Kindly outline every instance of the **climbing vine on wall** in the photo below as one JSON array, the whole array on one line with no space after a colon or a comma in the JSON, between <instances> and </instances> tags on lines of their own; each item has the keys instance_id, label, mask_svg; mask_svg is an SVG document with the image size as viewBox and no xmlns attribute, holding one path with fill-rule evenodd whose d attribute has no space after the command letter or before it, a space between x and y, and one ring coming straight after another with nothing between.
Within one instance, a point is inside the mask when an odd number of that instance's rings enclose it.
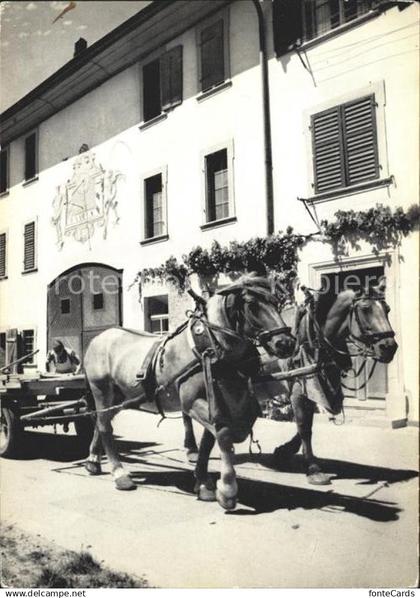
<instances>
[{"instance_id":1,"label":"climbing vine on wall","mask_svg":"<svg viewBox=\"0 0 420 598\"><path fill-rule=\"evenodd\" d=\"M419 223L419 205L412 205L406 212L400 207L392 211L389 207L380 204L365 211L357 211L352 210L336 212L334 221L324 220L320 223L324 238L332 244L334 253L337 257L346 253L346 246L348 242L352 248L358 249L360 240L367 241L371 245L373 253L377 254L386 249L399 246L403 237L407 236Z\"/></svg>"},{"instance_id":2,"label":"climbing vine on wall","mask_svg":"<svg viewBox=\"0 0 420 598\"><path fill-rule=\"evenodd\" d=\"M336 259L347 253L349 244L352 248L358 248L360 240L368 242L375 253L400 245L402 238L406 236L418 226L420 213L418 205L413 205L405 212L401 207L392 211L389 207L380 204L365 211L356 211L352 210L336 212L334 220L323 220L320 224L320 232L309 235L296 234L290 226L286 231L264 237L255 237L243 242L232 241L226 247L215 240L209 250L198 246L182 257L181 261L172 256L163 264L156 268L145 268L139 272L135 282L139 282L140 293L143 285L154 280L173 283L183 293L189 285L189 277L196 273L204 291L216 284L220 274L225 274L234 279L244 272L254 271L260 274L268 274L275 280L281 304L293 295L293 283L297 275L298 253L309 240L317 240L324 243L330 243Z\"/></svg>"}]
</instances>

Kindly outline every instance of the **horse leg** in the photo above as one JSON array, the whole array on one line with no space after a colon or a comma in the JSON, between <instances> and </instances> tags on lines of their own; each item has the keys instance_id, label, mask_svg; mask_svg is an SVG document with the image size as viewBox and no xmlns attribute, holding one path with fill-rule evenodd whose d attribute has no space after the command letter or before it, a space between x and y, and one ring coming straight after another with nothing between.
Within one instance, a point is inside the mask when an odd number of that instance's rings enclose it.
<instances>
[{"instance_id":1,"label":"horse leg","mask_svg":"<svg viewBox=\"0 0 420 598\"><path fill-rule=\"evenodd\" d=\"M105 384L103 388L91 383L91 390L95 400L96 409L98 409L96 426L104 449L111 466L111 470L116 488L120 490L131 490L137 488L125 471L120 460L116 446L111 421L115 412L103 410L112 406L114 402L114 389L109 383Z\"/></svg>"},{"instance_id":2,"label":"horse leg","mask_svg":"<svg viewBox=\"0 0 420 598\"><path fill-rule=\"evenodd\" d=\"M194 475L196 479L194 490L197 494L198 500L209 502L216 500L214 481L208 476L208 463L210 454L215 442L215 438L209 430L205 429L202 437L200 443L197 462Z\"/></svg>"},{"instance_id":3,"label":"horse leg","mask_svg":"<svg viewBox=\"0 0 420 598\"><path fill-rule=\"evenodd\" d=\"M198 449L194 433L192 421L191 417L185 413L182 414L183 419L184 429L185 434L184 439L184 447L186 451L188 461L192 463L196 463L198 458Z\"/></svg>"},{"instance_id":4,"label":"horse leg","mask_svg":"<svg viewBox=\"0 0 420 598\"><path fill-rule=\"evenodd\" d=\"M89 451L89 455L87 459L84 463L84 466L90 475L98 475L102 473L101 463L101 459L103 451L102 443L100 434L97 425L95 427L93 437L90 446Z\"/></svg>"},{"instance_id":5,"label":"horse leg","mask_svg":"<svg viewBox=\"0 0 420 598\"><path fill-rule=\"evenodd\" d=\"M230 431L228 428L224 427L216 432L216 438L220 450L221 460L221 474L220 478L217 482L216 497L219 504L226 510L233 510L236 505L238 489L235 470L233 465L234 455L234 449Z\"/></svg>"},{"instance_id":6,"label":"horse leg","mask_svg":"<svg viewBox=\"0 0 420 598\"><path fill-rule=\"evenodd\" d=\"M323 473L312 451L312 430L314 411L314 403L304 395L295 393L297 394L292 394L292 404L299 435L301 439L303 448L303 453L307 467L307 479L310 484L317 485L326 485L331 483L329 476Z\"/></svg>"}]
</instances>

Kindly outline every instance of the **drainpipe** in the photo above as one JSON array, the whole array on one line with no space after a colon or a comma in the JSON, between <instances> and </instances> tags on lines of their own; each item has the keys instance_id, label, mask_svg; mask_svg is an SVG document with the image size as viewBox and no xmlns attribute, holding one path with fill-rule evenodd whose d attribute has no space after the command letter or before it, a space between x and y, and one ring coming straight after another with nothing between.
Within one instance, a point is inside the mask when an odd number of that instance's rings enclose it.
<instances>
[{"instance_id":1,"label":"drainpipe","mask_svg":"<svg viewBox=\"0 0 420 598\"><path fill-rule=\"evenodd\" d=\"M266 217L267 235L274 233L274 199L272 150L271 129L270 103L268 65L264 17L261 5L259 0L252 0L258 16L259 36L259 51L262 79L263 120L264 126L264 145L265 167L266 197Z\"/></svg>"}]
</instances>

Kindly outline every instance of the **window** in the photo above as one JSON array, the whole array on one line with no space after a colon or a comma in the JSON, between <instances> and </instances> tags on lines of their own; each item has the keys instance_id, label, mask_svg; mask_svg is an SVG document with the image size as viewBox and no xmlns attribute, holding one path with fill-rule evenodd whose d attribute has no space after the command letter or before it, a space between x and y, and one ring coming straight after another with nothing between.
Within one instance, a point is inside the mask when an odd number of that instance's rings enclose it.
<instances>
[{"instance_id":1,"label":"window","mask_svg":"<svg viewBox=\"0 0 420 598\"><path fill-rule=\"evenodd\" d=\"M0 155L0 194L4 193L8 190L9 186L9 149L6 147L1 150Z\"/></svg>"},{"instance_id":2,"label":"window","mask_svg":"<svg viewBox=\"0 0 420 598\"><path fill-rule=\"evenodd\" d=\"M163 176L161 172L144 180L144 193L145 203L144 207L145 219L145 239L151 239L166 234L166 204L164 195Z\"/></svg>"},{"instance_id":3,"label":"window","mask_svg":"<svg viewBox=\"0 0 420 598\"><path fill-rule=\"evenodd\" d=\"M143 115L144 121L150 120L161 114L162 110L167 110L181 103L183 98L182 46L180 45L168 51L159 58L149 63L143 67Z\"/></svg>"},{"instance_id":4,"label":"window","mask_svg":"<svg viewBox=\"0 0 420 598\"><path fill-rule=\"evenodd\" d=\"M66 298L60 300L60 308L61 314L70 314L71 308L71 306L70 299Z\"/></svg>"},{"instance_id":5,"label":"window","mask_svg":"<svg viewBox=\"0 0 420 598\"><path fill-rule=\"evenodd\" d=\"M370 12L374 15L380 11L386 10L397 3L386 0L273 0L273 34L275 51L277 56L289 52L302 44L325 34L351 22Z\"/></svg>"},{"instance_id":6,"label":"window","mask_svg":"<svg viewBox=\"0 0 420 598\"><path fill-rule=\"evenodd\" d=\"M25 138L25 180L28 181L36 177L38 171L37 158L37 135L35 131Z\"/></svg>"},{"instance_id":7,"label":"window","mask_svg":"<svg viewBox=\"0 0 420 598\"><path fill-rule=\"evenodd\" d=\"M2 278L6 277L7 273L7 238L6 233L1 233L0 236L0 278Z\"/></svg>"},{"instance_id":8,"label":"window","mask_svg":"<svg viewBox=\"0 0 420 598\"><path fill-rule=\"evenodd\" d=\"M226 23L221 17L220 19L200 30L198 39L200 58L199 62L200 72L200 89L204 92L224 82L226 78L227 70L227 30Z\"/></svg>"},{"instance_id":9,"label":"window","mask_svg":"<svg viewBox=\"0 0 420 598\"><path fill-rule=\"evenodd\" d=\"M104 297L103 293L94 293L93 296L93 309L96 310L100 310L104 308Z\"/></svg>"},{"instance_id":10,"label":"window","mask_svg":"<svg viewBox=\"0 0 420 598\"><path fill-rule=\"evenodd\" d=\"M230 198L229 183L228 160L228 150L225 148L205 156L206 200L206 221L210 222L219 220L230 217Z\"/></svg>"},{"instance_id":11,"label":"window","mask_svg":"<svg viewBox=\"0 0 420 598\"><path fill-rule=\"evenodd\" d=\"M169 328L168 299L168 295L161 295L152 297L145 298L145 328L150 332L161 334L168 332Z\"/></svg>"},{"instance_id":12,"label":"window","mask_svg":"<svg viewBox=\"0 0 420 598\"><path fill-rule=\"evenodd\" d=\"M321 193L373 180L379 178L378 146L375 108L376 110L375 95L371 95L345 103L311 116L311 126L315 193Z\"/></svg>"},{"instance_id":13,"label":"window","mask_svg":"<svg viewBox=\"0 0 420 598\"><path fill-rule=\"evenodd\" d=\"M369 0L305 0L304 5L304 17L303 21L304 27L304 32L303 39L306 41L317 37L370 11L372 7L373 1Z\"/></svg>"},{"instance_id":14,"label":"window","mask_svg":"<svg viewBox=\"0 0 420 598\"><path fill-rule=\"evenodd\" d=\"M21 336L22 342L22 356L24 356L34 352L35 348L34 339L35 341L34 330L32 329L22 330ZM30 363L34 363L34 356L25 361L26 364Z\"/></svg>"},{"instance_id":15,"label":"window","mask_svg":"<svg viewBox=\"0 0 420 598\"><path fill-rule=\"evenodd\" d=\"M24 230L24 272L31 271L36 268L36 233L35 222L33 221L26 224L25 223Z\"/></svg>"}]
</instances>

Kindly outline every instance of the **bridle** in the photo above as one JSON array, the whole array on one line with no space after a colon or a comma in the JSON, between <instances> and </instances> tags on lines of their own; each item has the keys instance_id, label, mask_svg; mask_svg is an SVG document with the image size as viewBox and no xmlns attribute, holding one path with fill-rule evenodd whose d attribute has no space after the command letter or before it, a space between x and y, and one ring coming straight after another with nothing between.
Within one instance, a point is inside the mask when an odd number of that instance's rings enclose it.
<instances>
[{"instance_id":1,"label":"bridle","mask_svg":"<svg viewBox=\"0 0 420 598\"><path fill-rule=\"evenodd\" d=\"M256 303L256 299L260 297L268 304L272 305L280 316L277 308L277 304L273 296L263 289L260 288L256 289L251 286L244 285L242 290L246 290L252 297L248 299L242 297L241 301L244 307L242 311L238 305L238 301L234 301L237 312L235 319L229 312L227 305L229 295L224 290L218 294L224 295L224 308L227 320L237 334L258 346L262 346L269 354L274 354L268 344L275 335L284 334L292 338L291 328L285 325L269 329L261 328L260 324L257 319L252 315L252 311L249 306ZM246 335L244 331L246 325L253 333Z\"/></svg>"},{"instance_id":2,"label":"bridle","mask_svg":"<svg viewBox=\"0 0 420 598\"><path fill-rule=\"evenodd\" d=\"M392 330L373 333L369 331L369 325L363 323L360 313L360 302L368 300L375 300L380 302L384 312L386 315L387 309L387 305L383 297L373 296L363 294L362 296L355 298L349 311L348 338L354 342L357 347L359 342L361 343L370 349L377 343L387 338L394 338L396 333ZM353 329L353 322L355 321L359 330L359 335L354 334Z\"/></svg>"},{"instance_id":3,"label":"bridle","mask_svg":"<svg viewBox=\"0 0 420 598\"><path fill-rule=\"evenodd\" d=\"M312 308L306 311L311 320L318 338L319 345L326 348L328 357L333 359L334 362L338 360L334 356L334 352L336 356L355 357L363 357L362 363L358 370L351 369L354 373L353 378L356 379L365 369L368 357L373 360L370 371L365 380L358 388L349 387L342 380L341 384L347 389L353 391L360 390L365 387L373 375L378 361L373 349L374 345L384 339L395 337L395 332L392 330L374 333L370 332L370 327L363 319L360 314L360 302L370 300L380 301L385 314L387 313L387 305L383 296L364 294L354 298L347 317L348 323L346 327L348 331L346 336L355 346L358 352L352 353L341 350L332 343L323 333L313 313ZM354 327L353 322L355 322L359 330L359 334L353 333ZM343 372L342 377L346 378L349 376Z\"/></svg>"}]
</instances>

